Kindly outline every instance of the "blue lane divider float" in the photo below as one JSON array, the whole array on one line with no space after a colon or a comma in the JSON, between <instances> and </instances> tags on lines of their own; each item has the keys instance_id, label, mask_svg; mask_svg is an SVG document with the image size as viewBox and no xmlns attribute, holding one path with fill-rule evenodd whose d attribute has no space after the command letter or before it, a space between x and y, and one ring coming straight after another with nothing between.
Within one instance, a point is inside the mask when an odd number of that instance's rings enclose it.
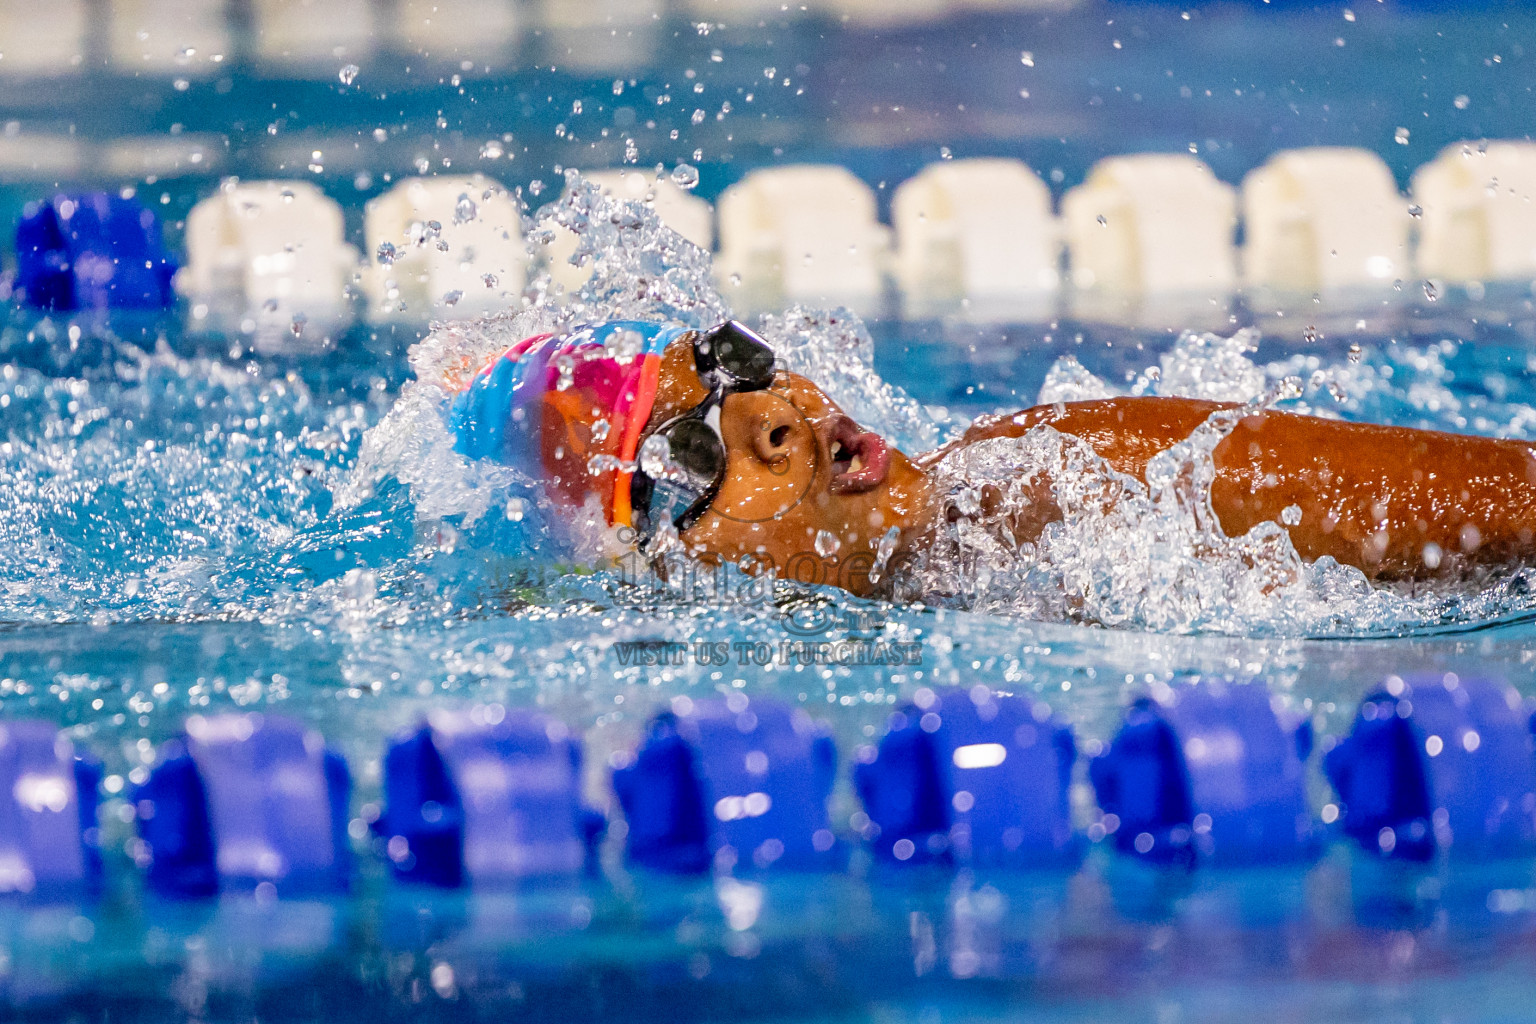
<instances>
[{"instance_id":1,"label":"blue lane divider float","mask_svg":"<svg viewBox=\"0 0 1536 1024\"><path fill-rule=\"evenodd\" d=\"M582 749L562 723L533 711L506 711L498 705L483 705L464 711L434 713L421 727L392 741L384 759L385 812L374 825L398 877L452 887L467 881L484 884L574 874L590 863L604 828L603 816L584 807L581 798Z\"/></svg>"},{"instance_id":2,"label":"blue lane divider float","mask_svg":"<svg viewBox=\"0 0 1536 1024\"><path fill-rule=\"evenodd\" d=\"M1449 850L1481 859L1528 854L1536 850L1536 766L1529 723L1515 690L1501 683L1450 674L1391 678L1361 702L1350 734L1324 756L1324 769L1341 801L1340 818L1343 831L1370 851L1397 858L1422 861Z\"/></svg>"},{"instance_id":3,"label":"blue lane divider float","mask_svg":"<svg viewBox=\"0 0 1536 1024\"><path fill-rule=\"evenodd\" d=\"M1040 866L1076 863L1082 848L1071 827L1068 796L1076 749L1071 731L1054 716L1047 705L1022 695L1001 695L980 684L969 690L919 691L914 704L892 715L890 729L876 749L865 748L855 769L854 783L877 833L872 841L876 855L886 860L923 862L940 859L980 865L1001 864Z\"/></svg>"},{"instance_id":4,"label":"blue lane divider float","mask_svg":"<svg viewBox=\"0 0 1536 1024\"><path fill-rule=\"evenodd\" d=\"M98 763L75 755L72 744L51 724L39 721L19 720L0 724L0 856L0 892L31 894L45 897L74 895L97 884L101 871L96 814L100 769Z\"/></svg>"},{"instance_id":5,"label":"blue lane divider float","mask_svg":"<svg viewBox=\"0 0 1536 1024\"><path fill-rule=\"evenodd\" d=\"M58 195L26 206L16 232L17 271L16 296L29 306L56 311L163 308L173 303L172 280L176 264L164 248L156 215L136 201L99 192Z\"/></svg>"},{"instance_id":6,"label":"blue lane divider float","mask_svg":"<svg viewBox=\"0 0 1536 1024\"><path fill-rule=\"evenodd\" d=\"M249 713L187 718L184 735L161 746L157 768L135 794L139 833L147 855L149 884L167 895L198 896L271 884L279 893L335 892L347 888L352 869L347 827L350 775L342 756L328 749L319 734L297 722L280 716Z\"/></svg>"},{"instance_id":7,"label":"blue lane divider float","mask_svg":"<svg viewBox=\"0 0 1536 1024\"><path fill-rule=\"evenodd\" d=\"M1260 684L1201 683L1174 685L1160 699L1140 698L1126 710L1124 724L1107 751L1090 763L1090 775L1107 828L1119 850L1156 863L1268 863L1304 860L1316 854L1319 840L1306 800L1304 763L1313 746L1309 723L1288 730L1276 716L1268 689Z\"/></svg>"},{"instance_id":8,"label":"blue lane divider float","mask_svg":"<svg viewBox=\"0 0 1536 1024\"><path fill-rule=\"evenodd\" d=\"M1130 705L1118 735L1089 771L1102 813L1097 826L1121 850L1153 863L1295 863L1315 856L1321 837L1307 806L1303 770L1312 746L1310 725L1284 725L1264 685L1203 681L1174 685ZM137 857L157 891L186 897L265 886L289 895L342 890L351 878L348 767L316 733L289 719L252 713L187 718L184 735L161 746L158 765L133 795L140 840ZM876 747L861 749L853 780L868 814L872 852L885 861L1033 867L1075 863L1084 845L1070 825L1069 788L1076 751L1071 731L1040 702L979 687L918 693ZM826 817L837 753L824 727L787 704L737 693L696 703L682 697L652 721L644 744L611 778L627 820L627 855L637 866L679 873L734 865L837 868L845 858ZM1506 684L1447 675L1388 680L1362 702L1350 733L1329 750L1323 766L1337 793L1341 831L1383 856L1424 860L1447 850L1481 860L1536 854L1536 722ZM540 714L485 706L439 714L391 743L384 761L385 811L375 824L398 877L443 885L572 875L592 863L604 820L581 802L581 748L563 724ZM101 876L95 820L100 771L45 722L0 722L0 848L0 892L71 892Z\"/></svg>"},{"instance_id":9,"label":"blue lane divider float","mask_svg":"<svg viewBox=\"0 0 1536 1024\"><path fill-rule=\"evenodd\" d=\"M829 827L826 806L835 779L836 749L829 735L804 712L772 700L735 693L723 700L674 700L673 711L657 715L632 763L614 769L613 786L627 819L627 858L636 865L666 872L698 872L718 863L809 869L837 867L842 853Z\"/></svg>"}]
</instances>

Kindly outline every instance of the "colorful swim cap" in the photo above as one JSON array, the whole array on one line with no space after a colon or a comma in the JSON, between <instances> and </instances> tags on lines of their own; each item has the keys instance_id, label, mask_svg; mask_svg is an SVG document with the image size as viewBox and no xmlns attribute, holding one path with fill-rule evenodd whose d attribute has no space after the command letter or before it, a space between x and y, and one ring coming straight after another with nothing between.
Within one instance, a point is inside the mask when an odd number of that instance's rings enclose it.
<instances>
[{"instance_id":1,"label":"colorful swim cap","mask_svg":"<svg viewBox=\"0 0 1536 1024\"><path fill-rule=\"evenodd\" d=\"M540 335L521 341L477 371L468 387L454 398L448 418L458 452L470 458L492 458L544 482L552 499L578 507L593 495L599 496L609 525L631 525L630 484L640 437L654 404L662 354L668 344L688 331L683 325L614 320L557 335Z\"/></svg>"}]
</instances>

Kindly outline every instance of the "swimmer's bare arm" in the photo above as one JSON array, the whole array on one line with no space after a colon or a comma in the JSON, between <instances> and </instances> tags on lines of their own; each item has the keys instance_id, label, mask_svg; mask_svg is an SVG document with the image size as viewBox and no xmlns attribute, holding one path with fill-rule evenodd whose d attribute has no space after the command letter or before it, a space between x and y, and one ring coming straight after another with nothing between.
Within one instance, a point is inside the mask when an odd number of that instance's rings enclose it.
<instances>
[{"instance_id":1,"label":"swimmer's bare arm","mask_svg":"<svg viewBox=\"0 0 1536 1024\"><path fill-rule=\"evenodd\" d=\"M1235 537L1262 521L1284 522L1282 512L1295 505L1301 520L1286 527L1299 553L1309 561L1327 555L1377 576L1418 577L1446 571L1465 562L1504 563L1536 561L1536 447L1525 443L1270 412L1245 418L1214 451L1217 474L1211 501L1225 533ZM1123 398L1040 407L976 423L956 445L996 437L1017 436L1042 423L1083 439L1116 470L1142 479L1149 458L1183 439L1221 405L1189 398ZM1046 493L1040 521L1015 525L1020 540L1030 540L1055 510Z\"/></svg>"}]
</instances>

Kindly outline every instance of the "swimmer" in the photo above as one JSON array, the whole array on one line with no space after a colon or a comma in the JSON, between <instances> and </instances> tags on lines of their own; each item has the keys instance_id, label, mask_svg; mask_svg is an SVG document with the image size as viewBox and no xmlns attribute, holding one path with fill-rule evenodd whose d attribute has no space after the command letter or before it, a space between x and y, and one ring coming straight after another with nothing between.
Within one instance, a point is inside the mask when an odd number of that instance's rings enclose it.
<instances>
[{"instance_id":1,"label":"swimmer","mask_svg":"<svg viewBox=\"0 0 1536 1024\"><path fill-rule=\"evenodd\" d=\"M561 338L534 338L489 364L453 405L460 452L541 466L552 496L596 511L645 549L672 535L692 557L836 585L861 596L877 590L883 565L920 554L948 520L975 515L1015 544L1035 541L1048 524L1061 518L1048 477L1038 473L1028 480L1029 507L997 517L997 488L983 487L972 509L961 509L935 472L945 460L972 446L1046 427L1081 440L1114 471L1143 480L1150 459L1187 438L1213 414L1236 405L1182 398L1136 397L1064 403L981 420L939 450L910 457L852 420L811 380L776 368L771 347L747 328L732 321L706 332L620 321ZM1378 580L1446 577L1480 565L1514 565L1536 557L1536 446L1521 442L1333 420L1279 411L1256 411L1239 418L1215 449L1210 504L1227 536L1239 536L1262 522L1282 523L1299 555L1310 562L1328 555ZM497 373L522 400L486 402ZM599 343L627 333L630 355L616 360ZM523 440L509 446L500 440L502 424L515 422ZM537 370L519 376L522 359Z\"/></svg>"}]
</instances>

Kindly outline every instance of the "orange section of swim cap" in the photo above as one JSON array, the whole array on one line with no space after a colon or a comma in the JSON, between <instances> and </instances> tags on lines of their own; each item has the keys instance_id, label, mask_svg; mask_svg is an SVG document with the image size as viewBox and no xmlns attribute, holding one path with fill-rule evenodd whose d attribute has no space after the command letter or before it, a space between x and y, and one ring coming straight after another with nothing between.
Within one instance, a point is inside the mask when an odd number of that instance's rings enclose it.
<instances>
[{"instance_id":1,"label":"orange section of swim cap","mask_svg":"<svg viewBox=\"0 0 1536 1024\"><path fill-rule=\"evenodd\" d=\"M619 459L625 463L632 463L636 456L640 437L654 402L659 382L661 357L653 354L644 356L634 398L627 411L623 434L619 447ZM615 472L615 482L611 501L612 514L610 520L611 524L633 527L633 513L631 498L632 471L621 468Z\"/></svg>"}]
</instances>

